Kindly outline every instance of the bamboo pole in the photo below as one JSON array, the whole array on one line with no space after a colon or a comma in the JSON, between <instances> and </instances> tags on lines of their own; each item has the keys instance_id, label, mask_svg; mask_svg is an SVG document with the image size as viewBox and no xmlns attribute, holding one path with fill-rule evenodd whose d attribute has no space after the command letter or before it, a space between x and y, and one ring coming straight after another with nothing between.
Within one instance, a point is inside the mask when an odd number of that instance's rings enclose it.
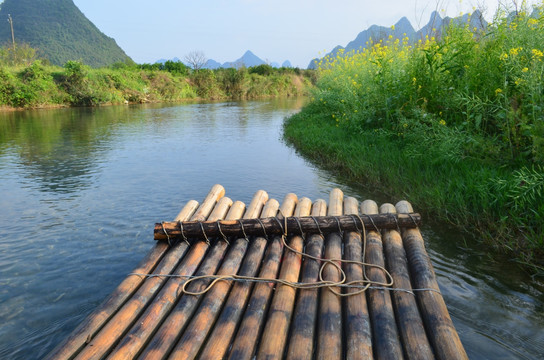
<instances>
[{"instance_id":1,"label":"bamboo pole","mask_svg":"<svg viewBox=\"0 0 544 360\"><path fill-rule=\"evenodd\" d=\"M318 300L318 289L300 289L299 295L296 305L292 323L292 327L287 355L287 359L292 360L300 360L311 359L314 351L314 342ZM302 267L302 277L301 282L306 283L317 282L319 278L319 270L322 262L311 259L305 258ZM305 248L305 252L310 255L317 258L321 258L323 252L324 238L320 235L315 234L308 237ZM326 215L327 207L326 201L319 199L312 205L312 216L322 216Z\"/></svg>"},{"instance_id":2,"label":"bamboo pole","mask_svg":"<svg viewBox=\"0 0 544 360\"><path fill-rule=\"evenodd\" d=\"M46 356L45 360L50 360L54 359L65 360L73 358L96 334L101 327L105 324L134 293L139 287L144 282L145 278L134 275L128 275L121 283L104 301L104 302L91 313L68 337ZM158 243L153 248L131 273L151 273L169 248L169 244L165 243ZM183 208L181 212L177 215L176 219L180 220L189 218L194 213L198 206L198 202L194 200L190 200Z\"/></svg>"},{"instance_id":3,"label":"bamboo pole","mask_svg":"<svg viewBox=\"0 0 544 360\"><path fill-rule=\"evenodd\" d=\"M260 343L257 359L280 359L283 355L292 314L295 303L296 289L290 286L280 284L277 287L271 303L269 313ZM303 249L303 238L297 235L288 238L288 246L299 253L294 252L289 249L284 249L284 253L281 266L279 278L291 282L298 282L302 259L300 253ZM312 204L310 199L306 198L301 198L295 212L295 216L309 216Z\"/></svg>"},{"instance_id":4,"label":"bamboo pole","mask_svg":"<svg viewBox=\"0 0 544 360\"><path fill-rule=\"evenodd\" d=\"M166 357L174 346L181 335L188 321L191 317L195 310L201 297L187 294L181 294L181 298L176 305L164 320L140 355L138 359L162 359ZM217 239L211 246L203 241L199 241L192 246L199 246L199 256L203 259L195 275L198 276L206 276L215 274L218 267L225 254L228 247L227 243L221 239ZM229 211L226 217L230 219L240 218L245 210L245 206L242 202L236 201ZM210 277L191 282L187 288L188 291L195 292L203 291L211 281Z\"/></svg>"},{"instance_id":5,"label":"bamboo pole","mask_svg":"<svg viewBox=\"0 0 544 360\"><path fill-rule=\"evenodd\" d=\"M407 257L415 288L420 289L433 289L425 291L417 291L416 294L420 309L430 342L433 346L436 358L444 360L449 359L468 359L467 355L460 340L457 332L450 317L445 303L440 291L430 259L426 251L423 239L418 228L414 229L403 229L402 234L403 242ZM398 212L411 211L413 206L406 201L401 201L395 205Z\"/></svg>"},{"instance_id":6,"label":"bamboo pole","mask_svg":"<svg viewBox=\"0 0 544 360\"><path fill-rule=\"evenodd\" d=\"M348 296L344 298L345 312L344 310L345 319L344 323L345 335L346 359L372 359L372 341L369 315L365 292L360 294ZM354 261L362 261L363 255L363 244L360 232L349 231L344 234L344 259ZM364 279L363 274L363 267L359 264L345 263L344 268L347 282L360 281ZM352 197L347 197L344 202L344 214L358 214L358 201ZM346 293L353 293L360 290L353 288L347 288Z\"/></svg>"},{"instance_id":7,"label":"bamboo pole","mask_svg":"<svg viewBox=\"0 0 544 360\"><path fill-rule=\"evenodd\" d=\"M93 313L88 316L72 333L49 354L44 359L56 359L63 360L73 358L97 333L104 325L139 288L145 279L138 276L132 275L127 277ZM190 218L193 220L204 220L207 216L206 211L210 211L209 206L214 206L216 201L224 196L225 190L221 185L214 185L208 194L200 207L196 210L198 206L198 202L192 200L188 202L176 217L174 221L184 221ZM164 243L155 246L131 273L151 273L165 254L169 248L168 244Z\"/></svg>"},{"instance_id":8,"label":"bamboo pole","mask_svg":"<svg viewBox=\"0 0 544 360\"><path fill-rule=\"evenodd\" d=\"M132 325L161 288L167 279L163 277L152 277L146 279L140 288L108 322L100 331L96 336L78 355L75 359L97 359L102 358L113 348L123 335ZM164 275L169 275L186 253L188 245L183 243L172 246L157 267L153 274ZM207 215L201 212L202 216Z\"/></svg>"},{"instance_id":9,"label":"bamboo pole","mask_svg":"<svg viewBox=\"0 0 544 360\"><path fill-rule=\"evenodd\" d=\"M373 344L374 354L376 359L402 359L403 355L402 346L400 342L389 290L371 288L367 291L368 295L368 302L373 334ZM367 236L366 263L384 266L383 246L380 234L374 230L367 230ZM366 272L370 281L384 283L388 281L383 271L375 267L368 267ZM364 214L374 214L378 212L377 204L373 201L369 200L365 200L361 205L361 212Z\"/></svg>"},{"instance_id":10,"label":"bamboo pole","mask_svg":"<svg viewBox=\"0 0 544 360\"><path fill-rule=\"evenodd\" d=\"M112 348L123 334L133 323L145 308L166 281L165 277L152 277L146 279L138 290L108 322L76 357L76 359L96 359L103 358ZM164 275L169 275L184 255L188 247L187 244L181 243L170 248L161 261L153 273L153 274ZM193 217L200 216L204 219L206 214L215 206L216 198L211 198L209 202L201 206L200 210L205 206L209 209L204 212L196 211Z\"/></svg>"},{"instance_id":11,"label":"bamboo pole","mask_svg":"<svg viewBox=\"0 0 544 360\"><path fill-rule=\"evenodd\" d=\"M180 359L194 359L198 353L202 344L206 338L222 306L224 300L227 296L233 281L219 281L204 295L196 313L179 341L170 356L171 358ZM249 244L245 238L238 238L230 247L229 251L217 273L220 276L236 274L238 271ZM255 218L259 216L264 205L268 199L268 194L260 189L255 195L248 209L244 215L244 219Z\"/></svg>"},{"instance_id":12,"label":"bamboo pole","mask_svg":"<svg viewBox=\"0 0 544 360\"><path fill-rule=\"evenodd\" d=\"M403 291L393 291L391 295L396 315L398 327L402 342L404 346L406 357L409 359L434 359L433 352L426 335L424 326L417 305L416 299L414 295ZM401 236L397 230L383 230L382 234L383 238L385 259L388 265L388 269L393 279L395 288L412 290L412 288L406 255L403 245ZM382 204L380 207L380 213L392 213L396 212L395 207L391 204Z\"/></svg>"},{"instance_id":13,"label":"bamboo pole","mask_svg":"<svg viewBox=\"0 0 544 360\"><path fill-rule=\"evenodd\" d=\"M341 299L327 288L320 291L320 312L318 325L319 331L317 342L317 359L340 359L342 356L342 320ZM338 232L327 234L325 245L325 259L342 259L342 239ZM338 216L342 215L343 192L338 189L333 189L330 194L328 216ZM323 269L323 279L326 281L332 281L336 282L340 280L340 270L329 264ZM340 293L339 287L334 287L333 289Z\"/></svg>"},{"instance_id":14,"label":"bamboo pole","mask_svg":"<svg viewBox=\"0 0 544 360\"><path fill-rule=\"evenodd\" d=\"M214 327L199 356L200 360L212 360L224 358L229 347L244 310L247 304L250 293L254 283L248 282L238 282L234 284L222 311ZM251 243L242 265L239 275L243 276L254 277L257 275L268 241L265 237L257 237ZM278 211L279 204L274 198L268 201L263 209L261 216L266 217L275 216Z\"/></svg>"},{"instance_id":15,"label":"bamboo pole","mask_svg":"<svg viewBox=\"0 0 544 360\"><path fill-rule=\"evenodd\" d=\"M274 284L270 283L258 283L254 286L252 294L230 351L229 358L235 360L251 359L253 355L258 338L263 329L264 321ZM282 242L280 237L276 236L270 240L261 269L259 273L259 277L264 278L276 278L280 263L283 247ZM281 213L285 216L291 216L298 200L295 194L290 193L286 195L281 207Z\"/></svg>"},{"instance_id":16,"label":"bamboo pole","mask_svg":"<svg viewBox=\"0 0 544 360\"><path fill-rule=\"evenodd\" d=\"M110 355L108 359L133 359L138 354L162 321L166 317L181 295L179 290L186 278L182 277L193 275L201 262L207 246L205 243L197 242L191 247L173 273L176 277L170 278L163 287L159 293L127 334L122 338L120 342ZM216 219L222 218L233 204L232 200L226 197L220 199L209 218ZM243 204L238 204L234 206L243 208Z\"/></svg>"},{"instance_id":17,"label":"bamboo pole","mask_svg":"<svg viewBox=\"0 0 544 360\"><path fill-rule=\"evenodd\" d=\"M240 236L244 234L256 236L275 235L282 235L285 231L285 220L279 221L274 217L261 219L250 219L230 221L184 222L172 222L156 223L154 229L154 240L160 240L189 238L196 238L220 236L224 234L228 236ZM364 226L368 228L382 228L395 229L399 227L417 227L421 221L420 214L372 214L359 217L347 215L315 217L291 217L287 218L288 235L300 235L304 233L334 232L338 230L340 224L342 230L356 231Z\"/></svg>"}]
</instances>

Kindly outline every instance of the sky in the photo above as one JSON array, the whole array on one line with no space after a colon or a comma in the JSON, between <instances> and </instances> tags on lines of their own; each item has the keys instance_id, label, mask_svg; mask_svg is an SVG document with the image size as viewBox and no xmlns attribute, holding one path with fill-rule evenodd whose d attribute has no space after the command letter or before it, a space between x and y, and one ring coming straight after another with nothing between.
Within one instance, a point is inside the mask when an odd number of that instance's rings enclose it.
<instances>
[{"instance_id":1,"label":"sky","mask_svg":"<svg viewBox=\"0 0 544 360\"><path fill-rule=\"evenodd\" d=\"M137 63L153 63L160 59L184 58L189 52L202 51L208 59L213 59L221 63L238 59L248 50L268 62L282 63L288 59L294 67L306 68L312 59L324 55L338 45L344 46L360 32L375 24L389 27L406 15L416 30L428 23L432 11L437 10L441 16L455 16L472 11L476 8L483 8L485 18L491 19L497 8L499 0L417 0L275 0L271 1L261 0L73 0L76 5L102 32L116 40L119 46ZM500 0L504 4L513 0Z\"/></svg>"}]
</instances>

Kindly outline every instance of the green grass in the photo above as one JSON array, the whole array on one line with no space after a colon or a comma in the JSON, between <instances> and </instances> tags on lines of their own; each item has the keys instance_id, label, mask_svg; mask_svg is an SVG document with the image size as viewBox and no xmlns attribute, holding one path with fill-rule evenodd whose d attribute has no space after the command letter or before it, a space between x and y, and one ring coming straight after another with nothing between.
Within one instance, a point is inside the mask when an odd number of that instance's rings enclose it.
<instances>
[{"instance_id":1,"label":"green grass","mask_svg":"<svg viewBox=\"0 0 544 360\"><path fill-rule=\"evenodd\" d=\"M417 208L447 220L469 231L478 231L487 243L516 257L520 262L532 264L536 268L543 266L544 241L544 90L542 85L544 40L544 19L541 5L532 17L524 11L509 19L500 13L485 31L454 26L445 32L410 45L409 39L391 39L373 44L359 53L341 54L336 58L323 60L319 65L317 89L313 93L312 102L285 123L285 136L303 153L328 168L338 169L351 178L370 185L397 197L404 197L414 203Z\"/></svg>"}]
</instances>

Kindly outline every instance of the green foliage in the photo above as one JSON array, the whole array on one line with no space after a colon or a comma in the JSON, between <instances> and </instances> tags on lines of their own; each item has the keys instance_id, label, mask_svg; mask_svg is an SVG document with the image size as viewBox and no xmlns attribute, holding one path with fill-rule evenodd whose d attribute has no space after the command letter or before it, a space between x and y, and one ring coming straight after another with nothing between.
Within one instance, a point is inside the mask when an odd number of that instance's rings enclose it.
<instances>
[{"instance_id":1,"label":"green foliage","mask_svg":"<svg viewBox=\"0 0 544 360\"><path fill-rule=\"evenodd\" d=\"M249 80L248 71L246 68L242 67L238 69L232 68L223 69L217 72L221 85L224 90L226 95L233 98L243 98L245 89L247 88L246 83Z\"/></svg>"},{"instance_id":2,"label":"green foliage","mask_svg":"<svg viewBox=\"0 0 544 360\"><path fill-rule=\"evenodd\" d=\"M0 66L0 103L6 105L12 105L12 101L13 95L16 90L16 81L12 73L2 66Z\"/></svg>"},{"instance_id":3,"label":"green foliage","mask_svg":"<svg viewBox=\"0 0 544 360\"><path fill-rule=\"evenodd\" d=\"M83 106L90 106L98 104L96 100L91 87L89 86L88 69L84 64L78 61L68 61L64 66L64 74L62 82L62 85L70 97L69 100L72 105Z\"/></svg>"},{"instance_id":4,"label":"green foliage","mask_svg":"<svg viewBox=\"0 0 544 360\"><path fill-rule=\"evenodd\" d=\"M31 64L38 59L38 50L25 43L17 43L14 48L13 44L7 44L1 47L0 48L0 64L8 66L13 66L22 65L27 66Z\"/></svg>"},{"instance_id":5,"label":"green foliage","mask_svg":"<svg viewBox=\"0 0 544 360\"><path fill-rule=\"evenodd\" d=\"M499 246L513 251L521 258L527 257L534 262L544 251L544 111L544 21L543 6L541 2L531 17L525 10L512 17L500 16L484 31L463 25L453 26L437 38L430 36L414 44L406 38L396 39L392 37L375 43L358 53L345 54L341 52L337 58L326 58L319 64L317 88L309 105L286 123L285 134L302 151L334 168L339 167L350 176L402 197L407 196L413 203L458 224L470 224Z\"/></svg>"},{"instance_id":6,"label":"green foliage","mask_svg":"<svg viewBox=\"0 0 544 360\"><path fill-rule=\"evenodd\" d=\"M249 73L252 74L254 73L257 74L265 76L270 75L274 72L274 68L271 66L267 64L264 64L260 65L252 67L249 68Z\"/></svg>"},{"instance_id":7,"label":"green foliage","mask_svg":"<svg viewBox=\"0 0 544 360\"><path fill-rule=\"evenodd\" d=\"M189 67L182 63L184 62L178 61L174 62L174 61L169 60L164 63L160 69L160 70L164 70L170 73L178 75L187 75L189 72Z\"/></svg>"},{"instance_id":8,"label":"green foliage","mask_svg":"<svg viewBox=\"0 0 544 360\"><path fill-rule=\"evenodd\" d=\"M206 69L201 69L201 70L193 72L190 77L190 81L196 89L196 92L199 97L213 99L221 98L222 96L218 84L216 76L216 72Z\"/></svg>"}]
</instances>

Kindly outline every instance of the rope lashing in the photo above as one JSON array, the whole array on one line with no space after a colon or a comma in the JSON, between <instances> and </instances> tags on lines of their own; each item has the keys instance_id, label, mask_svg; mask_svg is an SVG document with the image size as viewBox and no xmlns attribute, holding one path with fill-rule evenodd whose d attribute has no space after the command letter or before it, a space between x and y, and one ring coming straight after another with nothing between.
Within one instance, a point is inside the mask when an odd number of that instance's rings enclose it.
<instances>
[{"instance_id":1,"label":"rope lashing","mask_svg":"<svg viewBox=\"0 0 544 360\"><path fill-rule=\"evenodd\" d=\"M208 238L223 236L229 237L236 236L247 238L251 236L290 235L301 235L306 234L354 231L363 227L372 228L378 232L383 229L413 228L418 226L421 221L421 217L418 213L394 214L387 214L327 216L283 217L273 217L258 219L251 219L208 221L164 222L155 224L154 233L155 240L172 240L203 237Z\"/></svg>"},{"instance_id":2,"label":"rope lashing","mask_svg":"<svg viewBox=\"0 0 544 360\"><path fill-rule=\"evenodd\" d=\"M284 247L290 251L301 256L321 263L318 275L318 281L306 283L292 282L282 279L241 276L236 274L222 275L180 276L172 275L143 275L146 276L184 277L188 279L183 283L181 291L186 294L191 295L201 295L207 293L218 281L237 281L258 282L275 283L299 289L313 289L326 288L336 295L341 297L358 295L369 289L389 289L393 284L393 279L390 273L382 266L355 260L337 259L327 259L313 256L293 248L287 243L288 225L287 218L283 217L284 222L282 226L280 218L275 218L282 227L283 231L280 237ZM342 268L341 264L352 264L361 265L363 272L363 278L347 282L347 274ZM366 273L367 267L380 269L384 274L387 280L386 282L374 281L369 279ZM337 281L325 280L324 275L325 268L329 265L333 266L338 272L340 279ZM208 285L202 284L205 288L197 291L189 290L188 286L195 281L209 281ZM363 221L361 221L362 227L361 235L363 239L362 254L363 260L365 256L366 242L366 229ZM335 288L344 289L356 289L357 291L343 293ZM400 291L410 292L405 289L397 289ZM344 231L339 225L338 230ZM320 233L319 235L324 238L324 234ZM247 236L243 230L246 240ZM353 217L353 223L356 223Z\"/></svg>"},{"instance_id":3,"label":"rope lashing","mask_svg":"<svg viewBox=\"0 0 544 360\"><path fill-rule=\"evenodd\" d=\"M418 213L400 214L388 214L364 215L354 214L339 216L325 216L287 217L280 211L279 217L244 219L229 221L218 220L213 222L201 221L176 222L174 228L167 222L163 222L155 226L155 239L166 239L170 245L171 240L181 238L188 243L188 238L203 238L209 246L211 237L221 237L229 245L228 236L236 236L249 241L249 236L262 236L269 240L269 235L278 235L281 239L282 245L290 251L302 257L321 263L318 274L318 281L307 283L290 282L282 279L250 277L233 274L220 276L214 275L207 275L187 277L182 287L183 292L190 295L200 295L206 293L219 281L243 281L276 283L299 289L316 289L325 287L338 296L351 296L359 294L369 289L390 289L393 284L393 279L391 275L383 266L367 263L363 261L340 259L327 259L314 256L295 249L288 244L287 239L289 235L297 235L305 239L305 235L312 234L317 234L325 240L325 234L336 233L343 237L345 231L354 231L362 237L362 260L366 258L367 226L378 232L382 229L396 229L417 227L422 219ZM362 279L347 281L347 276L341 264L352 264L362 266ZM367 272L367 268L376 268L385 274L385 281L377 281L369 279ZM327 266L332 266L337 270L339 277L338 281L325 280L324 273ZM187 288L191 283L198 280L211 280L202 291L192 291ZM356 291L343 293L336 289L356 289ZM398 291L410 291L404 289Z\"/></svg>"}]
</instances>

